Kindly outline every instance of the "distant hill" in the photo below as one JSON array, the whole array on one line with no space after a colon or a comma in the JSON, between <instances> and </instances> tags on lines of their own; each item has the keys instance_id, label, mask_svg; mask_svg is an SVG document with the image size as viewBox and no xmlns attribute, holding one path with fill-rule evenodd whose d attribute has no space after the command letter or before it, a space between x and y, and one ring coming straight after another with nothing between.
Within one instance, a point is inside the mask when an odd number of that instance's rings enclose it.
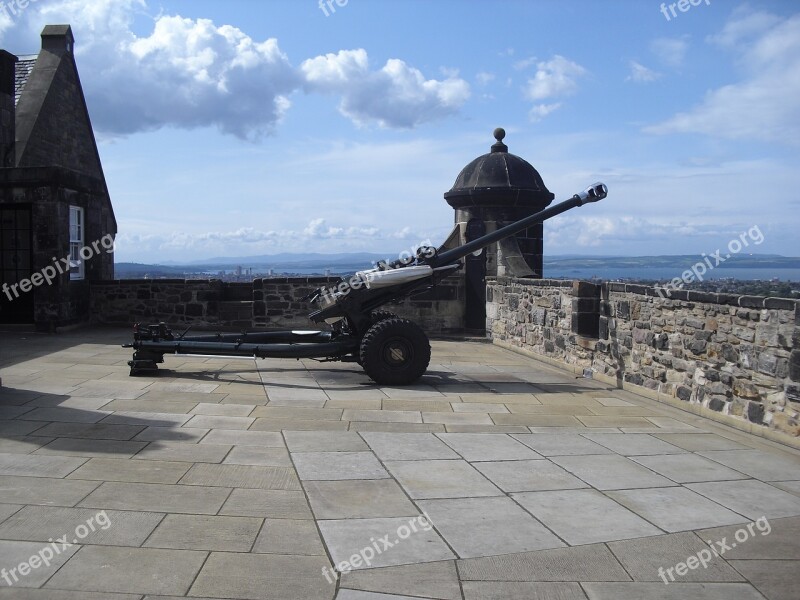
<instances>
[{"instance_id":1,"label":"distant hill","mask_svg":"<svg viewBox=\"0 0 800 600\"><path fill-rule=\"evenodd\" d=\"M216 257L183 264L169 263L163 264L115 263L116 277L126 279L149 277L154 278L196 276L216 276L220 271L231 272L238 266L253 270L253 275L262 275L272 270L274 274L321 274L328 270L333 274L351 273L358 270L371 268L376 261L395 258L392 254L361 253L322 254L317 253L280 253L282 254L239 257ZM545 274L569 273L578 270L624 270L631 277L639 277L638 273L652 269L669 269L680 272L703 260L703 256L693 255L622 256L584 256L576 255L554 256L544 257ZM731 256L717 266L713 258L708 258L717 269L800 269L800 257L786 257L778 255L742 255Z\"/></svg>"}]
</instances>

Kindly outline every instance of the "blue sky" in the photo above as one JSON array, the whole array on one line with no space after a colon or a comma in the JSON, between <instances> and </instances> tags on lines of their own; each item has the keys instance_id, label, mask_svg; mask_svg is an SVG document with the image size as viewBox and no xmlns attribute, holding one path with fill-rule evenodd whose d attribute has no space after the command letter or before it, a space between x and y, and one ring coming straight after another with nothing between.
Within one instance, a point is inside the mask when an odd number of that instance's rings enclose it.
<instances>
[{"instance_id":1,"label":"blue sky","mask_svg":"<svg viewBox=\"0 0 800 600\"><path fill-rule=\"evenodd\" d=\"M17 54L38 52L40 29L47 23L71 23L75 35L77 60L119 226L117 260L149 262L289 252L398 251L424 241L441 242L452 227L453 211L442 198L464 165L490 148L494 127L505 127L509 149L533 164L559 200L597 180L607 182L611 195L603 202L567 213L545 224L545 254L708 254L757 225L765 236L755 252L799 255L800 203L796 191L800 120L800 7L795 1L700 1L666 18L655 1L592 1L352 0L321 9L317 0L94 0L37 0L23 10L0 12L2 47Z\"/></svg>"}]
</instances>

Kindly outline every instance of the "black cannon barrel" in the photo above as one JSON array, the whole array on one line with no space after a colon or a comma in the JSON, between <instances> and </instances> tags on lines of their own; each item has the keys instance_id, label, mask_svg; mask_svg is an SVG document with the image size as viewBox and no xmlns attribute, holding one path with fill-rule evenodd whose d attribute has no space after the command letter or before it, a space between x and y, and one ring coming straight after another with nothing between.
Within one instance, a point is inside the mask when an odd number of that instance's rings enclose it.
<instances>
[{"instance_id":1,"label":"black cannon barrel","mask_svg":"<svg viewBox=\"0 0 800 600\"><path fill-rule=\"evenodd\" d=\"M551 218L575 207L581 206L590 202L596 202L606 197L608 192L607 187L602 183L596 183L580 193L567 200L510 224L460 246L443 252L435 256L428 263L434 268L454 262L495 242L521 232L537 222Z\"/></svg>"}]
</instances>

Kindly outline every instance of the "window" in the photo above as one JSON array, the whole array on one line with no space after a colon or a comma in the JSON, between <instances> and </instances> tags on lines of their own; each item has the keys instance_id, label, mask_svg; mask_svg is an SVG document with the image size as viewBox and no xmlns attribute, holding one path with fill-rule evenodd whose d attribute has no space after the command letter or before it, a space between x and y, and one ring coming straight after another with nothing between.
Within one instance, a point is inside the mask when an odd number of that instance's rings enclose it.
<instances>
[{"instance_id":1,"label":"window","mask_svg":"<svg viewBox=\"0 0 800 600\"><path fill-rule=\"evenodd\" d=\"M84 246L84 211L82 207L70 206L70 218L69 222L70 244L70 280L83 280L85 275L84 264L81 255L81 250Z\"/></svg>"}]
</instances>

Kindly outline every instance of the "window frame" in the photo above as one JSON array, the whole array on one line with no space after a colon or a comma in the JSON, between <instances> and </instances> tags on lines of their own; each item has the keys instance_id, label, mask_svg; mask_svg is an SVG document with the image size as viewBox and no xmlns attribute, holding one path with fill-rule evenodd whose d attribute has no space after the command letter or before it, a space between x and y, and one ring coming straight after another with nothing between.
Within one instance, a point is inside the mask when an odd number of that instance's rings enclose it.
<instances>
[{"instance_id":1,"label":"window frame","mask_svg":"<svg viewBox=\"0 0 800 600\"><path fill-rule=\"evenodd\" d=\"M69 249L70 281L77 281L85 279L85 267L84 262L80 255L80 251L84 247L85 241L85 227L84 208L77 206L69 205Z\"/></svg>"}]
</instances>

